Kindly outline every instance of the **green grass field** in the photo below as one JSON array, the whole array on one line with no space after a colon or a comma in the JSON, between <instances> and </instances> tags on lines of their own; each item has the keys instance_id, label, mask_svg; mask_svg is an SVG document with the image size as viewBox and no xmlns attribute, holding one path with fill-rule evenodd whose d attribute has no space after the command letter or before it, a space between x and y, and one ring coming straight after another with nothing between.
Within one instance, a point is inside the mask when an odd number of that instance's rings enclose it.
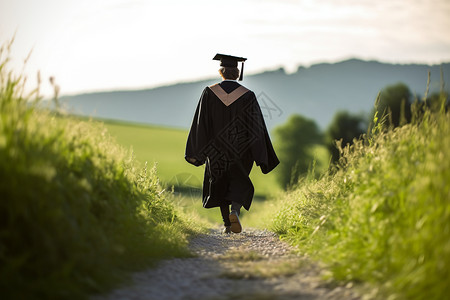
<instances>
[{"instance_id":1,"label":"green grass field","mask_svg":"<svg viewBox=\"0 0 450 300\"><path fill-rule=\"evenodd\" d=\"M139 161L143 162L147 161L150 166L157 162L157 168L158 176L164 185L168 186L183 183L200 188L203 181L204 166L196 167L189 164L185 161L184 156L185 147L188 134L188 130L173 129L153 126L132 124L113 121L104 121L105 126L110 134L116 139L119 144L129 149L133 149L134 154ZM265 175L261 173L260 168L255 165L251 174L251 178L255 187L255 196L267 198L277 193L280 189L276 182L275 172L270 173Z\"/></svg>"}]
</instances>

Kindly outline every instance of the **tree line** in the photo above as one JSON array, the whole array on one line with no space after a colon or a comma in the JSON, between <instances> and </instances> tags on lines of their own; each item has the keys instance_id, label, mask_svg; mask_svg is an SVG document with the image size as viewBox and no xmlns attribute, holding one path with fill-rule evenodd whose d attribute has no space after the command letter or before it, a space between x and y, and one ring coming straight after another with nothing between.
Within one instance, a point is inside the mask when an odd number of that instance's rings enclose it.
<instances>
[{"instance_id":1,"label":"tree line","mask_svg":"<svg viewBox=\"0 0 450 300\"><path fill-rule=\"evenodd\" d=\"M375 120L382 124L385 130L392 130L397 127L410 123L413 118L418 118L428 108L432 111L439 111L443 104L447 110L449 106L449 96L444 91L446 102L441 104L440 93L426 94L420 99L412 93L407 85L402 82L387 86L380 91L372 111L367 114L362 113L356 114L345 111L337 111L325 132L321 131L315 121L304 116L296 114L291 116L285 124L275 128L274 135L277 153L280 159L281 163L277 169L277 181L284 189L294 185L311 170L315 161L313 149L318 146L326 147L329 155L329 169L338 162L342 149L353 144L355 140L361 138L364 134L369 134Z\"/></svg>"}]
</instances>

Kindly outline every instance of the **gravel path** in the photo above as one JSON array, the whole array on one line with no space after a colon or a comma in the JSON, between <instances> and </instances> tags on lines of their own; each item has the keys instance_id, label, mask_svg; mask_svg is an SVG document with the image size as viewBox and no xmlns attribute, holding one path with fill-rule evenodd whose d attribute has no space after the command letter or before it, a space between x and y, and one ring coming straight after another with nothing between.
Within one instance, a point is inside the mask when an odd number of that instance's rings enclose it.
<instances>
[{"instance_id":1,"label":"gravel path","mask_svg":"<svg viewBox=\"0 0 450 300\"><path fill-rule=\"evenodd\" d=\"M201 235L193 239L190 243L190 249L196 257L188 258L176 258L163 261L155 268L133 274L131 285L116 290L107 295L92 297L93 300L131 299L136 300L168 300L209 299L213 300L226 299L344 299L359 299L350 287L340 287L328 288L320 278L318 270L304 258L294 254L290 246L280 241L274 233L265 230L245 229L242 233L226 235L221 233L220 229L214 229L208 234Z\"/></svg>"}]
</instances>

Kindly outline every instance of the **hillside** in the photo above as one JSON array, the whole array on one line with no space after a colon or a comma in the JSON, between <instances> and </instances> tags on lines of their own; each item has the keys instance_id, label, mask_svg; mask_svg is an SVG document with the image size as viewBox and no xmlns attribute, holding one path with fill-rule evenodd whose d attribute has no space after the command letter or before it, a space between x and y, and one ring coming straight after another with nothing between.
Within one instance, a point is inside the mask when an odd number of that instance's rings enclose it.
<instances>
[{"instance_id":1,"label":"hillside","mask_svg":"<svg viewBox=\"0 0 450 300\"><path fill-rule=\"evenodd\" d=\"M440 67L445 74L450 74L450 63L432 66L415 64L409 65L398 65L352 59L333 64L325 63L313 65L307 68L301 67L294 74L286 74L283 69L247 76L242 83L254 91L266 116L267 125L271 128L285 121L289 115L296 113L304 115L315 120L322 128L326 127L337 110L347 110L353 112L370 111L379 90L387 85L402 82L408 85L412 92L420 96L425 93L428 69L431 71L431 91L439 91L440 81ZM101 92L62 97L61 101L70 112L81 115L182 128L188 128L200 95L204 87L218 81L218 77L214 79L166 86L146 90ZM450 86L449 76L445 76L447 91Z\"/></svg>"}]
</instances>

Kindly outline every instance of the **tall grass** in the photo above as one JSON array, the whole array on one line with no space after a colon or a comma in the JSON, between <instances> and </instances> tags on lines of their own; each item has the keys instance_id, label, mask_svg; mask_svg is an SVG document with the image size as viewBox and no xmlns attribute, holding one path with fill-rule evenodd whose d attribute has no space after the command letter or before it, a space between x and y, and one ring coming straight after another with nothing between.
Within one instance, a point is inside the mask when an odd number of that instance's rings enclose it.
<instances>
[{"instance_id":1,"label":"tall grass","mask_svg":"<svg viewBox=\"0 0 450 300\"><path fill-rule=\"evenodd\" d=\"M342 281L365 282L372 286L374 294L383 299L446 299L450 291L450 114L445 111L444 104L447 100L443 92L440 100L442 104L439 112L434 112L429 109L414 114L414 122L389 131L380 121L375 124L370 135L341 151L341 158L336 170L317 180L299 182L297 187L286 195L282 201L282 206L272 224L273 229L304 252L326 263L334 278Z\"/></svg>"},{"instance_id":2,"label":"tall grass","mask_svg":"<svg viewBox=\"0 0 450 300\"><path fill-rule=\"evenodd\" d=\"M24 87L26 79L9 69L9 44L0 48L0 281L0 298L5 299L83 299L89 293L101 291L118 282L127 271L147 266L159 258L185 254L186 236L195 229L182 218L167 200L153 169L141 166L110 138L105 128L93 122L84 122L39 108L37 104L40 100L38 89L26 94Z\"/></svg>"}]
</instances>

